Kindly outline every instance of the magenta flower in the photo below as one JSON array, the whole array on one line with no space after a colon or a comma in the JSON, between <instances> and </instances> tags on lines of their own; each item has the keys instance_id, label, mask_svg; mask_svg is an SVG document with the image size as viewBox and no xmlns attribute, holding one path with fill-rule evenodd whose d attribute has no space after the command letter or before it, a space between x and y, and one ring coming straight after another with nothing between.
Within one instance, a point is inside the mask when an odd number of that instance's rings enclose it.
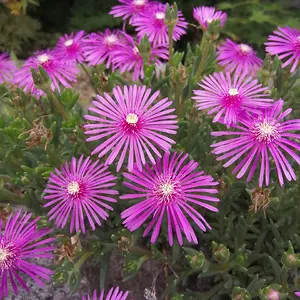
<instances>
[{"instance_id":1,"label":"magenta flower","mask_svg":"<svg viewBox=\"0 0 300 300\"><path fill-rule=\"evenodd\" d=\"M46 195L42 198L49 201L43 207L53 206L48 213L50 220L55 220L55 224L60 228L64 228L70 215L71 220L70 225L71 234L75 228L76 233L80 230L85 233L84 217L86 216L92 230L95 230L95 223L101 227L101 219L106 220L109 215L104 209L113 210L111 206L105 202L117 202L111 195L117 195L118 191L110 189L117 184L113 181L117 178L111 174L107 167L97 161L92 162L89 156L84 161L82 155L78 161L73 157L69 168L67 161L62 167L61 170L55 169L55 173L51 173L48 184L44 192Z\"/></svg>"},{"instance_id":2,"label":"magenta flower","mask_svg":"<svg viewBox=\"0 0 300 300\"><path fill-rule=\"evenodd\" d=\"M298 291L299 292L295 292L295 295L298 297L300 297L300 292Z\"/></svg>"},{"instance_id":3,"label":"magenta flower","mask_svg":"<svg viewBox=\"0 0 300 300\"><path fill-rule=\"evenodd\" d=\"M168 53L169 55L168 49L166 45L162 45L152 46L150 56L150 62L144 62L143 57L135 43L133 39L128 36L127 39L127 44L126 44L113 52L113 56L112 60L114 67L119 69L121 74L127 71L128 72L132 71L133 73L132 79L136 81L139 78L144 78L144 64L147 63L151 63L155 62L157 66L158 65L162 64L161 59L168 60Z\"/></svg>"},{"instance_id":4,"label":"magenta flower","mask_svg":"<svg viewBox=\"0 0 300 300\"><path fill-rule=\"evenodd\" d=\"M207 30L210 23L214 22L215 21L220 21L220 27L223 28L226 22L227 18L227 14L221 11L215 11L217 10L213 7L201 6L202 7L197 7L193 9L193 17L198 21L200 25L203 30Z\"/></svg>"},{"instance_id":5,"label":"magenta flower","mask_svg":"<svg viewBox=\"0 0 300 300\"><path fill-rule=\"evenodd\" d=\"M230 73L223 74L225 73L220 72L205 77L199 85L203 90L194 90L195 96L191 98L197 100L197 109L202 110L209 109L208 114L217 114L212 122L218 122L222 116L223 122L229 127L236 124L238 115L243 112L256 112L260 109L271 105L272 99L266 97L269 96L264 93L268 88L262 88L262 85L256 80L254 80L250 77L246 77L242 75L235 74L233 78L231 78Z\"/></svg>"},{"instance_id":6,"label":"magenta flower","mask_svg":"<svg viewBox=\"0 0 300 300\"><path fill-rule=\"evenodd\" d=\"M145 237L153 229L150 242L155 243L159 235L164 215L167 215L168 233L168 239L171 246L173 245L173 232L175 232L180 246L183 242L182 231L189 242L197 243L198 241L193 228L187 218L188 215L200 229L205 232L207 228L211 229L209 224L194 206L197 205L214 212L219 211L216 207L204 202L218 202L219 199L206 194L218 194L217 189L210 187L218 185L211 176L204 175L204 171L195 171L199 163L192 160L187 163L183 163L188 158L188 154L178 154L174 153L170 156L167 152L162 159L157 159L156 165L152 166L146 165L142 172L135 167L131 173L124 173L124 177L130 181L123 184L136 192L132 194L126 194L120 197L122 199L141 199L139 203L134 205L122 212L121 217L125 219L123 223L130 231L134 231L144 224L150 218L150 222L147 226L143 235Z\"/></svg>"},{"instance_id":7,"label":"magenta flower","mask_svg":"<svg viewBox=\"0 0 300 300\"><path fill-rule=\"evenodd\" d=\"M123 292L119 290L119 287L115 287L117 288L111 288L106 296L104 296L104 289L102 289L101 293L98 298L96 290L94 292L92 296L88 296L86 297L84 296L83 295L82 300L126 300L126 299L128 295L128 290L127 292Z\"/></svg>"},{"instance_id":8,"label":"magenta flower","mask_svg":"<svg viewBox=\"0 0 300 300\"><path fill-rule=\"evenodd\" d=\"M57 247L48 245L56 239L54 238L47 238L46 236L51 233L52 229L37 229L37 223L39 217L31 221L31 213L24 212L23 214L21 210L13 214L11 214L7 220L6 225L5 226L0 218L0 299L9 295L8 286L12 287L13 292L17 295L19 290L19 286L27 290L29 290L26 283L29 275L39 286L43 287L44 285L43 280L50 280L53 272L32 262L31 259L49 258L53 257L52 253Z\"/></svg>"},{"instance_id":9,"label":"magenta flower","mask_svg":"<svg viewBox=\"0 0 300 300\"><path fill-rule=\"evenodd\" d=\"M284 59L288 57L288 59L283 63L282 68L284 68L289 65L292 64L290 72L294 72L298 64L300 57L300 30L294 29L287 27L284 28L278 27L278 30L273 32L274 35L270 35L268 38L268 42L265 43L266 47L266 51L273 55L278 54L280 60Z\"/></svg>"},{"instance_id":10,"label":"magenta flower","mask_svg":"<svg viewBox=\"0 0 300 300\"><path fill-rule=\"evenodd\" d=\"M116 51L125 47L129 43L127 39L132 39L124 32L118 31L111 31L108 29L103 33L94 33L90 34L88 38L86 39L86 43L84 47L84 52L86 59L91 66L104 63L106 60L106 67L109 68L112 64L112 60Z\"/></svg>"},{"instance_id":11,"label":"magenta flower","mask_svg":"<svg viewBox=\"0 0 300 300\"><path fill-rule=\"evenodd\" d=\"M214 154L218 155L217 160L228 160L223 167L227 167L238 161L237 165L233 171L237 178L242 178L248 171L247 183L251 180L256 170L260 168L259 179L259 185L262 186L264 182L268 187L270 180L270 169L269 160L274 161L281 187L284 183L283 175L289 181L296 180L296 175L291 165L286 156L289 156L300 165L300 157L296 154L294 150L300 150L300 144L294 140L299 139L300 135L292 132L300 129L300 120L297 119L283 120L293 109L288 109L282 113L284 101L280 100L275 102L271 108L262 109L260 114L249 114L248 118L240 119L235 131L224 131L212 132L212 136L234 136L227 140L216 143L212 145Z\"/></svg>"},{"instance_id":12,"label":"magenta flower","mask_svg":"<svg viewBox=\"0 0 300 300\"><path fill-rule=\"evenodd\" d=\"M0 84L2 84L4 82L11 82L13 78L14 73L16 72L17 68L15 64L10 58L8 54L4 53L0 54Z\"/></svg>"},{"instance_id":13,"label":"magenta flower","mask_svg":"<svg viewBox=\"0 0 300 300\"><path fill-rule=\"evenodd\" d=\"M69 35L66 34L60 38L53 52L58 58L63 59L69 61L76 61L79 63L83 63L85 59L83 51L83 47L85 43L85 38L84 40L85 33L84 31L80 31L76 33L72 33Z\"/></svg>"},{"instance_id":14,"label":"magenta flower","mask_svg":"<svg viewBox=\"0 0 300 300\"><path fill-rule=\"evenodd\" d=\"M132 25L136 27L137 35L139 38L143 38L145 35L148 37L149 41L156 45L168 44L168 26L165 22L166 12L166 5L159 4L154 6L147 12L136 17L132 21ZM175 41L179 40L182 35L186 33L186 29L188 24L183 17L182 13L179 10L178 15L178 21L174 28L173 35L173 40Z\"/></svg>"},{"instance_id":15,"label":"magenta flower","mask_svg":"<svg viewBox=\"0 0 300 300\"><path fill-rule=\"evenodd\" d=\"M130 172L133 168L135 162L140 170L146 162L144 151L152 163L156 163L152 153L161 158L158 148L167 152L175 141L163 134L176 134L177 125L176 115L170 114L175 110L169 106L173 103L166 98L155 102L159 95L159 90L150 96L151 90L144 86L135 86L124 86L124 89L118 86L113 89L113 93L114 99L105 92L103 97L98 95L96 101L92 101L94 106L88 109L96 114L96 116L87 115L84 117L94 123L85 125L86 135L93 135L86 140L91 141L101 140L103 142L91 153L102 157L111 151L105 163L111 165L115 160L119 153L121 153L117 164L117 171L119 171L125 159L128 153L128 168Z\"/></svg>"},{"instance_id":16,"label":"magenta flower","mask_svg":"<svg viewBox=\"0 0 300 300\"><path fill-rule=\"evenodd\" d=\"M157 4L156 2L152 2L148 0L120 0L118 1L123 4L115 6L111 9L111 10L109 14L113 15L115 17L122 17L123 19L124 20L129 19L131 24L131 22L134 18L142 13L147 13L148 11L152 6Z\"/></svg>"},{"instance_id":17,"label":"magenta flower","mask_svg":"<svg viewBox=\"0 0 300 300\"><path fill-rule=\"evenodd\" d=\"M56 88L60 92L60 84L68 88L71 88L70 82L76 82L76 75L78 72L75 62L66 62L58 58L49 50L38 52L33 56L26 60L24 64L20 70L15 74L15 78L14 82L21 88L23 88L25 93L30 92L38 98L46 93L36 87L34 83L31 71L31 67L38 71L39 66L42 66L47 73L52 82L51 85L51 89L54 91Z\"/></svg>"},{"instance_id":18,"label":"magenta flower","mask_svg":"<svg viewBox=\"0 0 300 300\"><path fill-rule=\"evenodd\" d=\"M242 73L255 75L262 64L262 60L256 56L256 53L251 46L241 43L242 44L237 44L229 39L227 39L226 42L221 45L218 50L218 62L221 66L225 66L225 71L234 72L241 74Z\"/></svg>"}]
</instances>

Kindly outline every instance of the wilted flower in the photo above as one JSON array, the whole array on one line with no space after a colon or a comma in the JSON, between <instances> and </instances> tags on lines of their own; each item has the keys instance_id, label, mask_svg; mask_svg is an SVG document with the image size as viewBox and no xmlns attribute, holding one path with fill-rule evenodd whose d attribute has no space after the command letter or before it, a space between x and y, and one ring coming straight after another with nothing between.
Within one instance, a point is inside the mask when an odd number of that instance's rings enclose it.
<instances>
[{"instance_id":1,"label":"wilted flower","mask_svg":"<svg viewBox=\"0 0 300 300\"><path fill-rule=\"evenodd\" d=\"M128 295L128 291L126 292L124 292L120 291L119 287L115 287L117 288L111 288L106 296L104 294L104 289L102 289L101 293L98 297L96 290L94 292L92 296L84 296L83 295L82 300L126 300L126 299Z\"/></svg>"},{"instance_id":2,"label":"wilted flower","mask_svg":"<svg viewBox=\"0 0 300 300\"><path fill-rule=\"evenodd\" d=\"M134 41L131 37L128 37L127 40L128 43L121 47L115 50L112 54L113 57L112 60L114 67L119 69L121 74L127 71L128 72L133 71L133 75L132 80L138 80L138 78L144 78L144 64L147 63L151 63L155 61L157 65L163 64L159 59L168 60L168 48L164 45L155 46L151 47L149 61L145 62L141 53L139 49L136 45Z\"/></svg>"},{"instance_id":3,"label":"wilted flower","mask_svg":"<svg viewBox=\"0 0 300 300\"><path fill-rule=\"evenodd\" d=\"M110 14L116 17L122 17L123 19L124 20L129 19L131 23L134 18L142 13L147 13L150 8L154 5L158 5L157 4L156 2L152 2L148 0L119 0L119 2L123 4L115 6L111 9Z\"/></svg>"},{"instance_id":4,"label":"wilted flower","mask_svg":"<svg viewBox=\"0 0 300 300\"><path fill-rule=\"evenodd\" d=\"M43 287L44 285L42 279L47 280L51 280L52 271L29 261L32 259L51 258L53 257L52 252L56 247L48 245L56 239L54 238L45 238L52 230L47 228L45 229L37 229L37 222L39 218L30 221L32 214L20 211L10 215L4 227L1 218L0 221L0 298L8 296L8 285L11 285L13 292L17 295L19 290L18 285L27 290L29 290L26 283L29 275L39 286ZM22 275L26 275L24 279Z\"/></svg>"},{"instance_id":5,"label":"wilted flower","mask_svg":"<svg viewBox=\"0 0 300 300\"><path fill-rule=\"evenodd\" d=\"M60 171L55 168L55 172L50 174L49 180L45 192L43 199L49 201L43 207L54 206L48 213L50 220L55 220L55 224L60 228L64 228L70 216L71 217L70 228L70 232L76 231L77 233L80 230L85 233L84 217L86 216L92 230L95 230L95 223L101 227L101 219L106 220L109 215L104 209L113 210L111 206L105 202L117 202L111 195L117 195L118 191L110 189L117 184L113 181L117 178L108 171L108 167L98 163L98 161L92 162L89 156L84 161L82 155L78 161L73 157L69 168L67 161L62 167Z\"/></svg>"},{"instance_id":6,"label":"wilted flower","mask_svg":"<svg viewBox=\"0 0 300 300\"><path fill-rule=\"evenodd\" d=\"M288 59L283 63L282 68L292 64L290 72L294 72L297 66L300 59L300 31L294 28L294 29L287 27L282 28L278 26L278 30L273 32L274 35L270 35L268 38L268 42L265 43L266 47L266 51L273 55L279 54L279 60L284 59L288 57Z\"/></svg>"},{"instance_id":7,"label":"wilted flower","mask_svg":"<svg viewBox=\"0 0 300 300\"><path fill-rule=\"evenodd\" d=\"M0 84L2 84L4 82L11 82L13 78L13 75L17 69L15 64L10 58L8 54L4 53L3 53L1 54L0 55Z\"/></svg>"},{"instance_id":8,"label":"wilted flower","mask_svg":"<svg viewBox=\"0 0 300 300\"><path fill-rule=\"evenodd\" d=\"M296 175L291 165L285 156L289 156L300 165L300 158L293 150L300 150L300 145L292 139L299 139L300 135L292 132L300 129L300 120L294 119L283 121L286 116L289 115L292 109L288 109L282 112L284 101L280 100L275 102L271 108L262 109L260 114L251 114L246 118L239 119L238 125L234 127L236 131L224 131L212 132L212 136L236 136L233 138L219 142L212 145L214 154L218 155L217 160L228 160L223 167L227 167L238 161L239 161L233 172L237 178L242 178L249 169L247 183L251 180L257 168L260 168L259 181L259 187L264 183L269 186L270 176L270 164L269 166L270 155L275 164L280 185L284 184L283 175L289 181L296 180Z\"/></svg>"},{"instance_id":9,"label":"wilted flower","mask_svg":"<svg viewBox=\"0 0 300 300\"><path fill-rule=\"evenodd\" d=\"M59 83L68 88L71 88L70 82L75 82L78 71L76 67L75 62L67 62L56 57L49 49L45 51L39 51L33 56L26 60L24 64L20 70L15 74L15 78L14 82L21 88L23 88L25 93L30 92L37 97L44 95L44 92L36 87L32 76L31 69L32 68L38 71L39 66L43 67L47 73L52 82L51 84L51 88L54 92L55 89L60 90Z\"/></svg>"},{"instance_id":10,"label":"wilted flower","mask_svg":"<svg viewBox=\"0 0 300 300\"><path fill-rule=\"evenodd\" d=\"M201 6L202 7L197 7L193 9L193 17L198 21L200 25L203 30L207 30L210 23L214 22L215 21L220 21L220 27L223 28L226 22L227 18L227 14L221 11L215 11L217 10L213 7Z\"/></svg>"},{"instance_id":11,"label":"wilted flower","mask_svg":"<svg viewBox=\"0 0 300 300\"><path fill-rule=\"evenodd\" d=\"M133 19L132 25L136 27L137 35L139 38L143 38L146 35L150 41L155 45L167 44L169 39L168 36L168 26L165 21L166 13L166 5L159 4L154 6L154 7L145 13L140 15ZM179 40L182 35L186 33L186 29L188 24L183 17L182 13L179 10L178 15L178 20L173 30L173 40L175 41Z\"/></svg>"},{"instance_id":12,"label":"wilted flower","mask_svg":"<svg viewBox=\"0 0 300 300\"><path fill-rule=\"evenodd\" d=\"M255 75L258 70L261 66L263 61L255 55L256 53L251 46L241 43L242 44L237 44L229 39L227 39L226 42L221 45L218 49L218 62L221 66L225 66L225 71L240 73L250 74Z\"/></svg>"},{"instance_id":13,"label":"wilted flower","mask_svg":"<svg viewBox=\"0 0 300 300\"><path fill-rule=\"evenodd\" d=\"M111 151L111 153L106 160L106 164L112 164L120 152L121 154L117 164L117 171L119 171L123 163L126 156L128 155L128 168L130 172L133 168L135 162L139 169L142 170L142 165L146 163L145 151L151 162L155 164L155 160L151 152L160 157L162 157L158 149L168 151L175 142L163 134L176 134L177 125L176 115L170 114L175 110L169 106L173 103L166 98L153 103L159 97L159 91L157 91L150 97L151 90L144 86L124 86L124 89L118 86L113 89L113 93L114 99L109 95L105 93L103 97L98 95L96 101L92 101L94 106L88 109L96 114L96 116L87 115L84 117L94 123L85 125L86 135L93 135L86 140L89 141L104 140L92 153L92 155L99 153L99 158Z\"/></svg>"},{"instance_id":14,"label":"wilted flower","mask_svg":"<svg viewBox=\"0 0 300 300\"><path fill-rule=\"evenodd\" d=\"M175 232L180 246L183 242L182 231L189 242L197 243L198 240L193 228L188 220L186 216L189 216L192 220L202 231L206 231L206 228L212 229L202 215L193 207L196 205L214 212L219 211L216 207L206 203L206 201L215 203L219 201L218 198L207 195L218 193L217 189L211 187L218 185L218 182L214 181L213 176L205 175L203 171L196 171L198 163L192 160L187 163L184 163L189 154L171 154L165 153L163 159L157 159L155 166L145 165L143 172L134 167L132 173L124 173L124 177L130 181L123 184L135 191L135 193L122 195L120 199L142 199L139 203L134 205L122 212L121 216L124 220L123 224L132 232L142 226L150 217L150 221L145 230L143 236L145 236L153 229L150 242L154 243L157 239L161 228L163 217L167 215L169 245L173 245L173 232Z\"/></svg>"},{"instance_id":15,"label":"wilted flower","mask_svg":"<svg viewBox=\"0 0 300 300\"><path fill-rule=\"evenodd\" d=\"M85 46L83 48L86 59L88 63L92 66L106 62L106 67L109 68L112 64L112 59L116 50L120 49L121 47L125 47L128 42L129 36L124 32L117 30L112 31L107 28L103 34L102 32L96 33L91 33L88 37L85 42Z\"/></svg>"},{"instance_id":16,"label":"wilted flower","mask_svg":"<svg viewBox=\"0 0 300 300\"><path fill-rule=\"evenodd\" d=\"M193 90L196 96L191 97L197 101L197 109L202 110L209 109L208 114L217 114L212 122L218 122L222 117L222 121L228 126L236 124L238 116L243 112L256 112L261 108L270 106L273 100L267 97L268 95L264 93L267 89L262 87L255 78L255 80L250 77L246 77L242 75L235 74L232 79L230 73L225 73L220 72L205 77L198 85L204 89L202 90Z\"/></svg>"},{"instance_id":17,"label":"wilted flower","mask_svg":"<svg viewBox=\"0 0 300 300\"><path fill-rule=\"evenodd\" d=\"M80 31L76 33L71 33L70 35L66 34L60 38L53 52L57 57L68 61L76 61L79 63L83 63L85 59L83 51L83 47L85 43L85 38L84 40L85 33L84 31Z\"/></svg>"}]
</instances>

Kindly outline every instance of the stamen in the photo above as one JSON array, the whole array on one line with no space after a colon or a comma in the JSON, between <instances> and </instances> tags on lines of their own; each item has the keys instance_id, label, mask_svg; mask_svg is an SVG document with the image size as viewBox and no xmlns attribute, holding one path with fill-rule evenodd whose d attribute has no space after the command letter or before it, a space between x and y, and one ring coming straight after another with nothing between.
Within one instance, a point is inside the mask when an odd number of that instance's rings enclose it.
<instances>
[{"instance_id":1,"label":"stamen","mask_svg":"<svg viewBox=\"0 0 300 300\"><path fill-rule=\"evenodd\" d=\"M138 117L135 113L129 113L126 117L126 122L130 125L131 125L135 126L138 121L139 118Z\"/></svg>"},{"instance_id":2,"label":"stamen","mask_svg":"<svg viewBox=\"0 0 300 300\"><path fill-rule=\"evenodd\" d=\"M14 251L14 247L10 244L6 245L4 244L3 239L0 243L0 270L2 269L6 269L10 268L13 264L16 258L16 255Z\"/></svg>"},{"instance_id":3,"label":"stamen","mask_svg":"<svg viewBox=\"0 0 300 300\"><path fill-rule=\"evenodd\" d=\"M248 53L252 52L252 49L249 45L245 44L244 45L243 43L239 45L239 47L243 53Z\"/></svg>"},{"instance_id":4,"label":"stamen","mask_svg":"<svg viewBox=\"0 0 300 300\"><path fill-rule=\"evenodd\" d=\"M45 54L40 54L42 55L38 55L37 58L38 59L40 63L45 63L50 60L50 59L49 55Z\"/></svg>"},{"instance_id":5,"label":"stamen","mask_svg":"<svg viewBox=\"0 0 300 300\"><path fill-rule=\"evenodd\" d=\"M271 119L263 119L265 120L255 123L251 131L259 142L262 142L269 143L276 139L280 138L280 134L282 131L280 127L280 124L275 121L277 120Z\"/></svg>"},{"instance_id":6,"label":"stamen","mask_svg":"<svg viewBox=\"0 0 300 300\"><path fill-rule=\"evenodd\" d=\"M73 181L69 183L67 187L67 192L71 195L75 195L79 193L80 191L80 186L78 182L77 181Z\"/></svg>"},{"instance_id":7,"label":"stamen","mask_svg":"<svg viewBox=\"0 0 300 300\"><path fill-rule=\"evenodd\" d=\"M238 90L235 88L231 88L230 90L229 88L228 94L231 96L235 96L239 94Z\"/></svg>"},{"instance_id":8,"label":"stamen","mask_svg":"<svg viewBox=\"0 0 300 300\"><path fill-rule=\"evenodd\" d=\"M114 34L112 34L105 37L105 42L107 45L111 45L116 43L118 41L118 37Z\"/></svg>"},{"instance_id":9,"label":"stamen","mask_svg":"<svg viewBox=\"0 0 300 300\"><path fill-rule=\"evenodd\" d=\"M157 12L155 16L157 20L164 20L165 18L165 13L163 12Z\"/></svg>"},{"instance_id":10,"label":"stamen","mask_svg":"<svg viewBox=\"0 0 300 300\"><path fill-rule=\"evenodd\" d=\"M146 0L134 0L133 3L135 6L144 6L146 2Z\"/></svg>"},{"instance_id":11,"label":"stamen","mask_svg":"<svg viewBox=\"0 0 300 300\"><path fill-rule=\"evenodd\" d=\"M73 39L67 39L69 40L65 41L64 45L67 47L71 46L73 43Z\"/></svg>"}]
</instances>

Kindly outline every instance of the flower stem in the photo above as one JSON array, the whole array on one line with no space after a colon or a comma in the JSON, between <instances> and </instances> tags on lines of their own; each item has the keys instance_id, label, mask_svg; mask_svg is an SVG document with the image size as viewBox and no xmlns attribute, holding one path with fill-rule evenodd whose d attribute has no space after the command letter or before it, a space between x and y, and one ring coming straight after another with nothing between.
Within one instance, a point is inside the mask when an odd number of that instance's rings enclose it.
<instances>
[{"instance_id":1,"label":"flower stem","mask_svg":"<svg viewBox=\"0 0 300 300\"><path fill-rule=\"evenodd\" d=\"M173 25L169 25L168 30L169 47L169 66L171 66L173 62L173 33L174 27Z\"/></svg>"},{"instance_id":2,"label":"flower stem","mask_svg":"<svg viewBox=\"0 0 300 300\"><path fill-rule=\"evenodd\" d=\"M76 263L74 266L74 270L79 271L84 262L94 253L91 252L85 252L81 257Z\"/></svg>"},{"instance_id":3,"label":"flower stem","mask_svg":"<svg viewBox=\"0 0 300 300\"><path fill-rule=\"evenodd\" d=\"M202 51L202 55L200 63L198 69L196 73L196 77L197 81L200 80L205 64L209 50L209 43L206 38L205 35L203 35L200 47Z\"/></svg>"}]
</instances>

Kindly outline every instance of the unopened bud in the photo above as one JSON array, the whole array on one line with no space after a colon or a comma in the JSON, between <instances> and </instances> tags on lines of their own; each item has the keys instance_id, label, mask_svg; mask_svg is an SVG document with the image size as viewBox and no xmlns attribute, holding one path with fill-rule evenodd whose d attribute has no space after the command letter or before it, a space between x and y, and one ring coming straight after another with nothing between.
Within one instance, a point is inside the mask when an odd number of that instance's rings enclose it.
<instances>
[{"instance_id":1,"label":"unopened bud","mask_svg":"<svg viewBox=\"0 0 300 300\"><path fill-rule=\"evenodd\" d=\"M259 295L261 300L279 300L282 294L281 293L282 286L275 284L274 284L270 286L262 289L259 291Z\"/></svg>"},{"instance_id":2,"label":"unopened bud","mask_svg":"<svg viewBox=\"0 0 300 300\"><path fill-rule=\"evenodd\" d=\"M219 263L224 263L228 262L228 261L230 257L230 252L228 248L225 245L221 244L217 244L217 243L213 241L212 244L212 254L214 259Z\"/></svg>"},{"instance_id":3,"label":"unopened bud","mask_svg":"<svg viewBox=\"0 0 300 300\"><path fill-rule=\"evenodd\" d=\"M203 267L205 262L205 256L203 252L199 251L198 254L192 255L187 255L185 256L188 261L190 265L193 269L198 269Z\"/></svg>"},{"instance_id":4,"label":"unopened bud","mask_svg":"<svg viewBox=\"0 0 300 300\"><path fill-rule=\"evenodd\" d=\"M239 287L235 287L233 290L232 299L235 300L251 300L252 298L250 294L246 289Z\"/></svg>"}]
</instances>

